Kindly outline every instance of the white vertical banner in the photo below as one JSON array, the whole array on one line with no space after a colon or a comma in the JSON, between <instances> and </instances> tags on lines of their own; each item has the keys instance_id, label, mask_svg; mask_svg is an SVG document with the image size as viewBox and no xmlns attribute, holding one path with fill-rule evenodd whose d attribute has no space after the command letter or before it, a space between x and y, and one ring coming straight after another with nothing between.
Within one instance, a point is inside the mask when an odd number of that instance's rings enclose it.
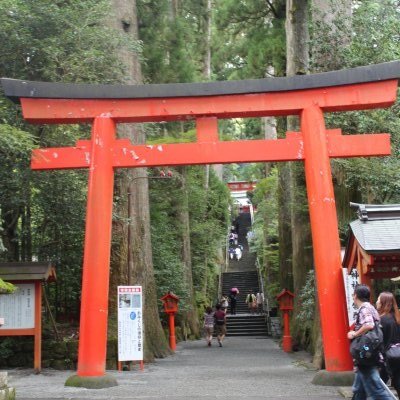
<instances>
[{"instance_id":1,"label":"white vertical banner","mask_svg":"<svg viewBox=\"0 0 400 400\"><path fill-rule=\"evenodd\" d=\"M356 269L352 269L351 274L349 275L346 268L342 268L346 295L346 299L348 315L349 322L350 326L355 320L356 316L357 308L354 304L352 294L353 296L355 286L359 283L359 279L358 273Z\"/></svg>"},{"instance_id":2,"label":"white vertical banner","mask_svg":"<svg viewBox=\"0 0 400 400\"><path fill-rule=\"evenodd\" d=\"M118 286L118 361L124 361L143 360L143 305L142 286Z\"/></svg>"}]
</instances>

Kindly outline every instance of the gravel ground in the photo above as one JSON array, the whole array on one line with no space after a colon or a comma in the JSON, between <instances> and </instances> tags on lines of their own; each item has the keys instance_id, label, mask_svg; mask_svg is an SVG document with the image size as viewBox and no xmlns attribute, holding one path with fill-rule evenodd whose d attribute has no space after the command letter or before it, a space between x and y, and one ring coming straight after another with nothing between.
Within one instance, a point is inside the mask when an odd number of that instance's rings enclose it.
<instances>
[{"instance_id":1,"label":"gravel ground","mask_svg":"<svg viewBox=\"0 0 400 400\"><path fill-rule=\"evenodd\" d=\"M241 337L226 338L222 348L218 347L215 342L211 348L207 347L204 341L183 342L178 345L175 355L146 365L144 371L140 372L137 365L134 370L125 372L108 371L107 373L116 377L119 385L112 388L94 390L90 389L64 387L65 380L75 371L66 371L44 370L40 375L35 375L32 370L9 370L9 386L16 388L18 400L39 399L68 399L72 400L95 399L101 400L132 399L204 400L215 399L222 400L295 399L324 400L343 399L336 387L324 387L312 385L311 380L315 372L304 367L305 363L298 354L292 355L285 354L272 339Z\"/></svg>"}]
</instances>

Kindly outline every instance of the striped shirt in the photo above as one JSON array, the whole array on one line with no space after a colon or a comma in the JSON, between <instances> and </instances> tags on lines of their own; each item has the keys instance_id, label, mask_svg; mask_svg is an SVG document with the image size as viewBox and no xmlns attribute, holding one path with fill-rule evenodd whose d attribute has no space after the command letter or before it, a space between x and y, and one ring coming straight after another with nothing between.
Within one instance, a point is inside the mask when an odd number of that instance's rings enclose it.
<instances>
[{"instance_id":1,"label":"striped shirt","mask_svg":"<svg viewBox=\"0 0 400 400\"><path fill-rule=\"evenodd\" d=\"M205 313L204 316L204 327L213 327L214 325L214 312L213 312L209 314Z\"/></svg>"},{"instance_id":2,"label":"striped shirt","mask_svg":"<svg viewBox=\"0 0 400 400\"><path fill-rule=\"evenodd\" d=\"M356 319L355 329L353 330L358 331L362 326L367 325L373 328L375 320L377 322L381 321L378 313L374 306L371 303L367 302L363 302L365 303L362 303L358 311L358 315Z\"/></svg>"}]
</instances>

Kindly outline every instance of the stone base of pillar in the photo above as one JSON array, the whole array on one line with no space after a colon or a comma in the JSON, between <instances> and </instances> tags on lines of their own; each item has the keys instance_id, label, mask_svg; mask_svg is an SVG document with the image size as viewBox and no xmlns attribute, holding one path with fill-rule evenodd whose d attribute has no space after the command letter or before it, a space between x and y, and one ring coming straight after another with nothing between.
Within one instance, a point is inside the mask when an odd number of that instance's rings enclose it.
<instances>
[{"instance_id":1,"label":"stone base of pillar","mask_svg":"<svg viewBox=\"0 0 400 400\"><path fill-rule=\"evenodd\" d=\"M99 389L111 387L118 386L117 380L113 377L108 375L98 376L84 376L72 375L66 380L65 385L66 386L78 387L82 387L90 389Z\"/></svg>"},{"instance_id":2,"label":"stone base of pillar","mask_svg":"<svg viewBox=\"0 0 400 400\"><path fill-rule=\"evenodd\" d=\"M315 375L312 381L313 384L323 386L352 386L354 379L354 371L333 371L319 370Z\"/></svg>"}]
</instances>

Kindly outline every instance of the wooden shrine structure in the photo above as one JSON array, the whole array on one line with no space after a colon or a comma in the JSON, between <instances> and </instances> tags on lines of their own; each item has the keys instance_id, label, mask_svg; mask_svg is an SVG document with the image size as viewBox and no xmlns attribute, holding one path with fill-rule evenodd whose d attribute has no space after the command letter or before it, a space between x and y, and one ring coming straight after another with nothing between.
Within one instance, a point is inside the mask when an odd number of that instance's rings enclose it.
<instances>
[{"instance_id":1,"label":"wooden shrine structure","mask_svg":"<svg viewBox=\"0 0 400 400\"><path fill-rule=\"evenodd\" d=\"M360 278L360 283L374 286L372 280L380 279L400 277L400 204L390 205L368 205L352 203L350 204L357 209L358 219L350 223L349 230L349 236L343 259L343 266L350 274L352 269L356 269Z\"/></svg>"},{"instance_id":2,"label":"wooden shrine structure","mask_svg":"<svg viewBox=\"0 0 400 400\"><path fill-rule=\"evenodd\" d=\"M32 170L80 168L89 168L89 177L83 270L80 331L77 374L81 377L102 377L105 373L109 275L114 169L125 168L206 164L295 161L304 162L312 235L314 256L326 369L331 372L352 370L352 364L347 337L348 321L341 262L341 253L330 163L330 158L390 155L390 138L388 134L343 135L340 129L325 129L324 113L387 107L395 103L400 73L400 61L312 75L239 81L152 85L98 85L33 82L2 78L2 85L7 97L21 104L24 119L33 124L65 124L88 123L92 125L92 140L79 140L74 147L35 149L32 156ZM220 141L218 135L218 119L296 115L300 117L300 132L287 132L286 138L274 140ZM189 120L196 122L197 140L192 143L156 145L134 145L127 139L116 137L116 124L126 123Z\"/></svg>"},{"instance_id":3,"label":"wooden shrine structure","mask_svg":"<svg viewBox=\"0 0 400 400\"><path fill-rule=\"evenodd\" d=\"M4 262L0 264L0 278L17 286L17 290L15 294L4 294L0 295L3 307L0 304L0 309L7 313L4 325L0 327L0 336L34 336L34 368L38 373L41 369L42 321L42 282L55 282L56 278L55 268L51 263L35 262ZM0 317L5 317L4 313Z\"/></svg>"}]
</instances>

